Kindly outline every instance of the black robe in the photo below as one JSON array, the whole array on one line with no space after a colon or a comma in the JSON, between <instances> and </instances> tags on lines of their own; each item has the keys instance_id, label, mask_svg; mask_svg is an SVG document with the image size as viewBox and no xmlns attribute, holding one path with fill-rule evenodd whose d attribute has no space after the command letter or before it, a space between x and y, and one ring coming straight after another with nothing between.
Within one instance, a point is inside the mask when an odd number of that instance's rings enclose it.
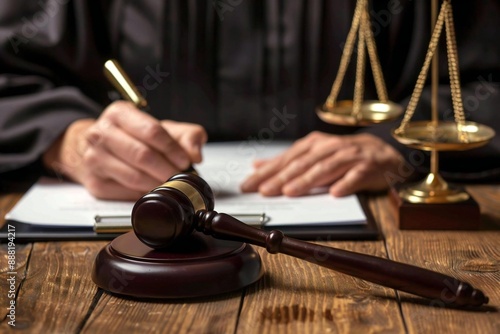
<instances>
[{"instance_id":1,"label":"black robe","mask_svg":"<svg viewBox=\"0 0 500 334\"><path fill-rule=\"evenodd\" d=\"M117 96L103 75L102 66L106 59L117 58L148 100L154 117L199 123L205 127L211 140L243 140L267 142L280 139L295 139L317 130L340 134L366 132L376 134L399 149L414 167L426 169L428 164L415 159L426 154L399 145L389 133L400 121L363 128L348 128L328 125L318 119L314 109L325 101L337 72L346 36L351 25L355 1L311 0L222 0L212 1L190 0L110 0L106 1L66 0L31 1L3 0L0 4L0 173L35 165L38 169L42 154L70 123L80 118L95 117ZM462 93L467 119L488 125L500 132L500 117L497 110L500 104L500 5L498 0L453 1L461 75ZM387 1L374 0L370 6L373 30L390 99L406 106L423 63L431 32L430 1L391 0ZM498 134L487 146L472 151L441 153L440 169L444 176L461 180L498 180L500 176L500 140ZM443 119L453 120L445 44L440 48L440 112ZM414 120L430 118L430 90L427 86L420 100ZM352 99L355 67L350 65L338 99ZM370 71L367 71L365 99L377 98Z\"/></svg>"}]
</instances>

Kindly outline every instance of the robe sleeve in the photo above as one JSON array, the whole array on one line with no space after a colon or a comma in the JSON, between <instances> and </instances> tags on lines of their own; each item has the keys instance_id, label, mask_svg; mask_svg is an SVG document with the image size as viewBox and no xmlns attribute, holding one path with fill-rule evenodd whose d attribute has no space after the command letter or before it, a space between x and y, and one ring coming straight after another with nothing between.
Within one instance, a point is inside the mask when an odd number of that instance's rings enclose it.
<instances>
[{"instance_id":1,"label":"robe sleeve","mask_svg":"<svg viewBox=\"0 0 500 334\"><path fill-rule=\"evenodd\" d=\"M26 1L7 0L0 3L0 173L14 170L38 163L41 156L72 122L81 118L97 117L102 108L106 90L101 83L105 81L100 70L102 62L96 50L96 44L92 38L93 30L103 26L96 22L90 23L88 12L84 1Z\"/></svg>"}]
</instances>

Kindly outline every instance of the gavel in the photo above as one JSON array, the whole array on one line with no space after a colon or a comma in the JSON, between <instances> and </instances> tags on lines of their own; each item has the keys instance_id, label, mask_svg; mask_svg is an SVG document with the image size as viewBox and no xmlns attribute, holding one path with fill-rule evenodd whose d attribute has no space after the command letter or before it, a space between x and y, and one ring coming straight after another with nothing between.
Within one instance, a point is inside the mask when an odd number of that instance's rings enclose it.
<instances>
[{"instance_id":1,"label":"gavel","mask_svg":"<svg viewBox=\"0 0 500 334\"><path fill-rule=\"evenodd\" d=\"M199 175L183 173L172 177L163 184L141 197L134 205L131 216L133 229L138 239L151 248L158 249L172 247L194 231L202 232L218 239L238 241L266 248L270 254L282 253L355 277L377 284L427 298L458 306L478 306L489 303L483 292L466 283L444 274L407 264L369 255L320 245L288 237L278 230L267 231L247 225L227 214L214 212L214 195L209 185Z\"/></svg>"}]
</instances>

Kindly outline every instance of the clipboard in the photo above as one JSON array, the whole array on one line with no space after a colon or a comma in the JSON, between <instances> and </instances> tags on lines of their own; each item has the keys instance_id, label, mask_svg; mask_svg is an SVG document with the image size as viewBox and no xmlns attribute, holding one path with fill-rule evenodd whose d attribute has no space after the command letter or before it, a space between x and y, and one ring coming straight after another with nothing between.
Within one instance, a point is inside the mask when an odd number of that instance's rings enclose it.
<instances>
[{"instance_id":1,"label":"clipboard","mask_svg":"<svg viewBox=\"0 0 500 334\"><path fill-rule=\"evenodd\" d=\"M0 230L0 243L6 243L9 231L8 224L15 228L9 232L14 233L16 243L25 243L43 241L72 241L111 240L120 235L121 234L101 234L95 233L92 227L50 227L27 223L7 220Z\"/></svg>"},{"instance_id":2,"label":"clipboard","mask_svg":"<svg viewBox=\"0 0 500 334\"><path fill-rule=\"evenodd\" d=\"M378 239L380 235L373 215L368 205L368 196L364 194L358 194L358 198L367 219L367 223L358 225L315 225L307 226L307 224L299 226L262 226L261 228L265 230L280 230L287 236L298 239L313 241L354 240L374 240ZM68 226L61 227L32 224L10 220L7 220L0 230L0 243L6 242L8 234L8 225L14 226L15 238L17 242L25 243L41 241L72 241L111 240L122 234L120 233L96 233L93 227L89 226L68 227Z\"/></svg>"},{"instance_id":3,"label":"clipboard","mask_svg":"<svg viewBox=\"0 0 500 334\"><path fill-rule=\"evenodd\" d=\"M262 197L257 194L241 193L238 186L252 170L252 161L256 158L266 158L275 156L283 152L290 146L291 142L277 142L262 144L246 142L210 142L203 147L204 162L196 166L197 170L214 191L216 202L215 210L233 215L264 214L271 219L260 227L267 230L280 230L288 236L305 240L365 240L378 238L379 234L376 224L367 204L367 194L334 199L322 189L309 195L291 199L284 197ZM5 241L8 233L7 224L14 226L16 230L16 241L23 242L57 240L109 240L119 235L120 231L116 233L95 233L93 223L95 215L108 216L129 215L134 204L111 201L101 201L92 197L83 186L62 180L44 177L39 179L33 186L28 189L6 217L7 223L0 230L0 243Z\"/></svg>"}]
</instances>

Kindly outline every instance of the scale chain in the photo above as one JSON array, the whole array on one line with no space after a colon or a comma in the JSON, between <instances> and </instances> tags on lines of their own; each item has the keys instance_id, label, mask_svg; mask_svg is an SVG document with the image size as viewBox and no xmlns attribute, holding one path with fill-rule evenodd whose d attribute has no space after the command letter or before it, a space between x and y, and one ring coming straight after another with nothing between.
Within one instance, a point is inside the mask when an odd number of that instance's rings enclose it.
<instances>
[{"instance_id":1,"label":"scale chain","mask_svg":"<svg viewBox=\"0 0 500 334\"><path fill-rule=\"evenodd\" d=\"M415 111L419 99L423 90L431 62L438 45L445 18L445 15L448 10L450 4L449 1L444 1L435 24L435 27L431 37L427 53L421 70L418 76L413 93L411 97L402 121L399 127L395 131L396 134L404 133Z\"/></svg>"}]
</instances>

